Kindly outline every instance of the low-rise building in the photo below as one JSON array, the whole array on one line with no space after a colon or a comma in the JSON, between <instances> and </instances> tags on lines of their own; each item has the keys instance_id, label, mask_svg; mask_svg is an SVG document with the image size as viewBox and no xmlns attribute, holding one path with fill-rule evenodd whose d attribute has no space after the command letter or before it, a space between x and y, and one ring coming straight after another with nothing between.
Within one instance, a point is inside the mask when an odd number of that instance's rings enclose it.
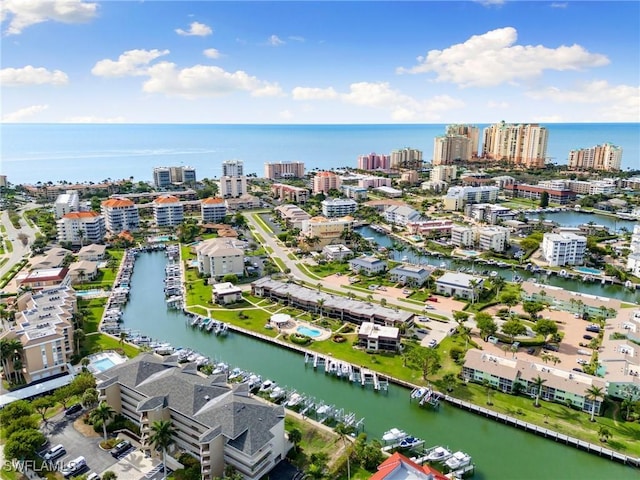
<instances>
[{"instance_id":1,"label":"low-rise building","mask_svg":"<svg viewBox=\"0 0 640 480\"><path fill-rule=\"evenodd\" d=\"M362 255L349 261L350 268L353 272L369 276L386 271L387 267L387 262L377 257L373 256Z\"/></svg>"},{"instance_id":2,"label":"low-rise building","mask_svg":"<svg viewBox=\"0 0 640 480\"><path fill-rule=\"evenodd\" d=\"M410 170L403 172L400 177L400 182L412 185L419 183L420 179L419 174L417 171L413 170Z\"/></svg>"},{"instance_id":3,"label":"low-rise building","mask_svg":"<svg viewBox=\"0 0 640 480\"><path fill-rule=\"evenodd\" d=\"M402 226L406 226L410 223L420 221L421 215L418 211L408 206L400 205L402 206L389 206L384 212L384 217L386 222L392 224Z\"/></svg>"},{"instance_id":4,"label":"low-rise building","mask_svg":"<svg viewBox=\"0 0 640 480\"><path fill-rule=\"evenodd\" d=\"M286 204L275 207L274 210L285 222L288 228L297 229L301 230L304 222L310 219L312 217L305 211L296 205Z\"/></svg>"},{"instance_id":5,"label":"low-rise building","mask_svg":"<svg viewBox=\"0 0 640 480\"><path fill-rule=\"evenodd\" d=\"M484 222L493 225L498 224L508 220L513 220L516 216L515 212L508 208L493 204L468 204L464 210L466 216L480 222Z\"/></svg>"},{"instance_id":6,"label":"low-rise building","mask_svg":"<svg viewBox=\"0 0 640 480\"><path fill-rule=\"evenodd\" d=\"M335 198L329 198L321 201L322 214L327 217L343 217L352 214L357 210L358 206L357 202L353 199Z\"/></svg>"},{"instance_id":7,"label":"low-rise building","mask_svg":"<svg viewBox=\"0 0 640 480\"><path fill-rule=\"evenodd\" d=\"M466 299L477 298L484 284L484 280L483 278L458 272L447 272L436 280L436 289L437 293Z\"/></svg>"},{"instance_id":8,"label":"low-rise building","mask_svg":"<svg viewBox=\"0 0 640 480\"><path fill-rule=\"evenodd\" d=\"M303 222L301 232L301 240L316 251L320 251L325 246L339 241L343 238L345 233L352 230L354 221L353 217L348 216L337 218L328 218L321 216L315 216Z\"/></svg>"},{"instance_id":9,"label":"low-rise building","mask_svg":"<svg viewBox=\"0 0 640 480\"><path fill-rule=\"evenodd\" d=\"M450 235L454 225L451 220L428 220L424 221L409 222L406 226L409 232L415 235L420 234L429 237Z\"/></svg>"},{"instance_id":10,"label":"low-rise building","mask_svg":"<svg viewBox=\"0 0 640 480\"><path fill-rule=\"evenodd\" d=\"M473 228L464 226L453 226L451 229L451 244L457 247L473 247L475 243L475 232Z\"/></svg>"},{"instance_id":11,"label":"low-rise building","mask_svg":"<svg viewBox=\"0 0 640 480\"><path fill-rule=\"evenodd\" d=\"M493 226L491 227L485 227L478 230L478 248L483 251L505 252L509 244L509 228L498 226Z\"/></svg>"},{"instance_id":12,"label":"low-rise building","mask_svg":"<svg viewBox=\"0 0 640 480\"><path fill-rule=\"evenodd\" d=\"M306 203L308 201L310 193L307 188L278 183L274 183L271 187L271 194L275 199L286 202Z\"/></svg>"},{"instance_id":13,"label":"low-rise building","mask_svg":"<svg viewBox=\"0 0 640 480\"><path fill-rule=\"evenodd\" d=\"M432 267L426 266L404 265L395 267L389 271L390 280L405 285L416 287L420 287L425 284L428 278L435 269Z\"/></svg>"},{"instance_id":14,"label":"low-rise building","mask_svg":"<svg viewBox=\"0 0 640 480\"><path fill-rule=\"evenodd\" d=\"M364 187L361 187L353 185L344 185L340 186L342 191L347 198L351 198L357 201L360 200L366 200L368 196L368 189Z\"/></svg>"},{"instance_id":15,"label":"low-rise building","mask_svg":"<svg viewBox=\"0 0 640 480\"><path fill-rule=\"evenodd\" d=\"M331 244L325 246L322 250L322 254L330 261L341 261L353 255L353 251L348 248L342 244Z\"/></svg>"},{"instance_id":16,"label":"low-rise building","mask_svg":"<svg viewBox=\"0 0 640 480\"><path fill-rule=\"evenodd\" d=\"M79 260L81 261L74 262L69 265L69 275L71 284L83 283L94 280L97 276L99 270L97 262L86 260Z\"/></svg>"},{"instance_id":17,"label":"low-rise building","mask_svg":"<svg viewBox=\"0 0 640 480\"><path fill-rule=\"evenodd\" d=\"M402 190L396 189L389 186L380 186L374 188L374 191L380 194L390 198L397 198L402 196Z\"/></svg>"},{"instance_id":18,"label":"low-rise building","mask_svg":"<svg viewBox=\"0 0 640 480\"><path fill-rule=\"evenodd\" d=\"M522 283L521 294L522 301L531 301L545 303L549 303L556 309L580 315L586 314L591 317L600 316L607 318L615 317L622 306L621 300L576 292L568 291L556 286L538 284L531 281L526 281Z\"/></svg>"},{"instance_id":19,"label":"low-rise building","mask_svg":"<svg viewBox=\"0 0 640 480\"><path fill-rule=\"evenodd\" d=\"M476 187L467 186L463 187L450 187L443 199L444 209L448 211L457 211L462 210L465 205L475 203L494 203L497 199L499 190L498 187L492 186L482 186Z\"/></svg>"},{"instance_id":20,"label":"low-rise building","mask_svg":"<svg viewBox=\"0 0 640 480\"><path fill-rule=\"evenodd\" d=\"M232 198L225 198L225 204L228 211L236 212L238 211L250 209L259 208L261 205L260 199L253 195L247 194L243 194L239 196Z\"/></svg>"},{"instance_id":21,"label":"low-rise building","mask_svg":"<svg viewBox=\"0 0 640 480\"><path fill-rule=\"evenodd\" d=\"M400 350L401 344L400 332L398 327L381 326L371 322L364 322L359 326L358 333L358 344L362 346L368 351L378 352L379 351L385 351L396 352Z\"/></svg>"},{"instance_id":22,"label":"low-rise building","mask_svg":"<svg viewBox=\"0 0 640 480\"><path fill-rule=\"evenodd\" d=\"M96 212L90 211L84 211L80 212L72 212L66 214L56 222L57 232L57 241L60 243L70 243L74 245L81 245L85 243L98 243L103 241L106 234L106 229L105 218Z\"/></svg>"},{"instance_id":23,"label":"low-rise building","mask_svg":"<svg viewBox=\"0 0 640 480\"><path fill-rule=\"evenodd\" d=\"M153 354L141 354L134 358L97 375L97 386L100 401L104 401L114 410L140 427L142 451L149 456L161 455L150 442L151 426L157 420L170 421L173 428L172 443L165 453L174 466L177 462L171 458L185 452L197 459L201 467L199 477L203 480L211 480L222 476L226 466L232 467L246 479L255 480L265 477L286 455L291 445L286 439L284 425L284 408L250 396L246 384L228 385L225 376L206 376L198 372L194 362L179 366L176 357L162 358Z\"/></svg>"},{"instance_id":24,"label":"low-rise building","mask_svg":"<svg viewBox=\"0 0 640 480\"><path fill-rule=\"evenodd\" d=\"M72 255L72 251L70 250L58 247L53 247L39 255L35 256L29 259L29 265L32 270L58 268L63 266L67 257Z\"/></svg>"},{"instance_id":25,"label":"low-rise building","mask_svg":"<svg viewBox=\"0 0 640 480\"><path fill-rule=\"evenodd\" d=\"M90 244L92 245L87 245L81 248L78 253L78 260L86 260L88 261L99 262L105 259L106 246L98 244Z\"/></svg>"},{"instance_id":26,"label":"low-rise building","mask_svg":"<svg viewBox=\"0 0 640 480\"><path fill-rule=\"evenodd\" d=\"M225 201L223 198L215 197L209 197L201 200L201 214L203 223L218 222L222 221L227 214L227 209Z\"/></svg>"},{"instance_id":27,"label":"low-rise building","mask_svg":"<svg viewBox=\"0 0 640 480\"><path fill-rule=\"evenodd\" d=\"M542 247L542 251L544 258L550 266L581 265L584 263L584 259L587 243L586 237L581 236L573 233L545 233L543 237Z\"/></svg>"},{"instance_id":28,"label":"low-rise building","mask_svg":"<svg viewBox=\"0 0 640 480\"><path fill-rule=\"evenodd\" d=\"M428 464L420 465L398 452L395 452L377 467L378 471L368 480L446 480L449 478Z\"/></svg>"},{"instance_id":29,"label":"low-rise building","mask_svg":"<svg viewBox=\"0 0 640 480\"><path fill-rule=\"evenodd\" d=\"M242 300L242 290L238 287L234 285L230 282L224 282L212 285L212 298L213 302L219 305L225 305L234 303L238 302Z\"/></svg>"},{"instance_id":30,"label":"low-rise building","mask_svg":"<svg viewBox=\"0 0 640 480\"><path fill-rule=\"evenodd\" d=\"M376 188L384 186L391 187L392 183L391 179L387 177L375 176L371 176L367 177L361 178L358 181L358 186L364 188Z\"/></svg>"},{"instance_id":31,"label":"low-rise building","mask_svg":"<svg viewBox=\"0 0 640 480\"><path fill-rule=\"evenodd\" d=\"M225 238L211 238L203 241L196 245L195 250L198 262L198 269L200 273L208 277L221 278L228 274L233 274L240 276L244 276L244 250L238 247L235 241Z\"/></svg>"},{"instance_id":32,"label":"low-rise building","mask_svg":"<svg viewBox=\"0 0 640 480\"><path fill-rule=\"evenodd\" d=\"M567 188L553 188L523 184L513 184L509 185L505 185L503 190L507 197L531 199L539 201L544 191L549 195L549 202L563 205L574 202L576 199L576 193Z\"/></svg>"},{"instance_id":33,"label":"low-rise building","mask_svg":"<svg viewBox=\"0 0 640 480\"><path fill-rule=\"evenodd\" d=\"M68 268L64 267L57 267L59 268L34 269L26 273L21 273L16 276L16 282L19 287L25 288L29 288L32 290L41 290L50 287L65 287L70 285L71 281Z\"/></svg>"}]
</instances>

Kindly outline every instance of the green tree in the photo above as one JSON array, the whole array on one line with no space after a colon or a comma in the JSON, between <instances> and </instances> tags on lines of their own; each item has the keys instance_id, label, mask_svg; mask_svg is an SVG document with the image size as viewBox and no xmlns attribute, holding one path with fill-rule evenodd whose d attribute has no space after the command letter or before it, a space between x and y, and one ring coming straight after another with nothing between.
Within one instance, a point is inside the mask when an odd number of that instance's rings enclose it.
<instances>
[{"instance_id":1,"label":"green tree","mask_svg":"<svg viewBox=\"0 0 640 480\"><path fill-rule=\"evenodd\" d=\"M407 366L417 368L422 374L424 380L428 380L428 375L437 371L441 365L441 359L437 350L431 348L415 347L407 354Z\"/></svg>"},{"instance_id":2,"label":"green tree","mask_svg":"<svg viewBox=\"0 0 640 480\"><path fill-rule=\"evenodd\" d=\"M511 337L511 343L513 343L516 336L522 335L526 333L526 327L520 320L516 318L512 318L504 323L501 328L502 332L507 335Z\"/></svg>"},{"instance_id":3,"label":"green tree","mask_svg":"<svg viewBox=\"0 0 640 480\"><path fill-rule=\"evenodd\" d=\"M485 340L490 336L496 334L498 327L492 316L489 314L484 312L480 312L475 315L475 319L476 325L479 330L481 337Z\"/></svg>"},{"instance_id":4,"label":"green tree","mask_svg":"<svg viewBox=\"0 0 640 480\"><path fill-rule=\"evenodd\" d=\"M541 378L539 375L531 381L535 389L536 393L535 403L535 407L539 407L539 399L541 395L543 386L546 381L548 380Z\"/></svg>"},{"instance_id":5,"label":"green tree","mask_svg":"<svg viewBox=\"0 0 640 480\"><path fill-rule=\"evenodd\" d=\"M151 426L151 434L148 441L154 446L156 450L162 450L163 468L164 479L167 475L166 468L166 450L174 441L175 430L172 425L171 421L167 420L167 421L162 420L160 421L155 421Z\"/></svg>"},{"instance_id":6,"label":"green tree","mask_svg":"<svg viewBox=\"0 0 640 480\"><path fill-rule=\"evenodd\" d=\"M506 284L506 280L500 275L496 275L498 276L492 278L491 281L493 288L495 288L495 293L497 297L504 286Z\"/></svg>"},{"instance_id":7,"label":"green tree","mask_svg":"<svg viewBox=\"0 0 640 480\"><path fill-rule=\"evenodd\" d=\"M117 478L118 478L116 473L110 470L107 471L102 474L102 480L117 480Z\"/></svg>"},{"instance_id":8,"label":"green tree","mask_svg":"<svg viewBox=\"0 0 640 480\"><path fill-rule=\"evenodd\" d=\"M539 204L541 208L544 208L548 207L549 203L549 194L547 191L543 191L540 196L540 200Z\"/></svg>"},{"instance_id":9,"label":"green tree","mask_svg":"<svg viewBox=\"0 0 640 480\"><path fill-rule=\"evenodd\" d=\"M56 401L62 404L63 408L66 410L67 406L69 402L72 398L74 394L71 385L65 385L65 386L58 388L53 395Z\"/></svg>"},{"instance_id":10,"label":"green tree","mask_svg":"<svg viewBox=\"0 0 640 480\"><path fill-rule=\"evenodd\" d=\"M339 423L334 429L335 432L339 437L343 444L347 461L347 468L348 480L350 480L351 469L350 468L350 460L351 454L350 445L351 447L350 435L354 430L353 426L350 426L343 423Z\"/></svg>"},{"instance_id":11,"label":"green tree","mask_svg":"<svg viewBox=\"0 0 640 480\"><path fill-rule=\"evenodd\" d=\"M511 313L511 308L519 303L519 296L516 292L510 291L504 291L500 296L500 302L508 306L509 310L509 316Z\"/></svg>"},{"instance_id":12,"label":"green tree","mask_svg":"<svg viewBox=\"0 0 640 480\"><path fill-rule=\"evenodd\" d=\"M447 373L442 377L442 381L444 385L447 392L451 392L454 389L457 382L456 375L452 373Z\"/></svg>"},{"instance_id":13,"label":"green tree","mask_svg":"<svg viewBox=\"0 0 640 480\"><path fill-rule=\"evenodd\" d=\"M590 421L593 422L596 420L594 418L595 414L595 409L597 401L604 398L605 394L602 387L592 386L586 390L586 398L591 401L591 414Z\"/></svg>"},{"instance_id":14,"label":"green tree","mask_svg":"<svg viewBox=\"0 0 640 480\"><path fill-rule=\"evenodd\" d=\"M81 403L86 407L90 407L94 405L98 402L98 396L99 398L98 391L94 388L88 388L82 395Z\"/></svg>"},{"instance_id":15,"label":"green tree","mask_svg":"<svg viewBox=\"0 0 640 480\"><path fill-rule=\"evenodd\" d=\"M4 407L0 411L0 424L7 425L14 420L21 417L26 417L32 415L35 411L31 403L25 400L17 400L10 403Z\"/></svg>"},{"instance_id":16,"label":"green tree","mask_svg":"<svg viewBox=\"0 0 640 480\"><path fill-rule=\"evenodd\" d=\"M612 436L612 434L610 430L607 426L603 425L600 425L598 429L598 434L600 441L606 443L608 439Z\"/></svg>"},{"instance_id":17,"label":"green tree","mask_svg":"<svg viewBox=\"0 0 640 480\"><path fill-rule=\"evenodd\" d=\"M4 447L4 453L6 458L19 460L34 459L36 458L36 453L46 440L45 436L38 429L25 429L27 430L16 431L8 438Z\"/></svg>"},{"instance_id":18,"label":"green tree","mask_svg":"<svg viewBox=\"0 0 640 480\"><path fill-rule=\"evenodd\" d=\"M545 305L539 302L525 301L522 305L523 310L530 315L532 321L536 321L537 317L537 314L545 309Z\"/></svg>"},{"instance_id":19,"label":"green tree","mask_svg":"<svg viewBox=\"0 0 640 480\"><path fill-rule=\"evenodd\" d=\"M54 396L48 395L47 396L39 397L32 401L32 404L35 409L40 415L43 422L46 422L46 414L49 408L53 407L55 404Z\"/></svg>"},{"instance_id":20,"label":"green tree","mask_svg":"<svg viewBox=\"0 0 640 480\"><path fill-rule=\"evenodd\" d=\"M292 428L288 433L288 436L289 440L293 445L294 446L294 450L297 452L299 448L299 443L301 442L302 438L302 434L300 430L296 428Z\"/></svg>"},{"instance_id":21,"label":"green tree","mask_svg":"<svg viewBox=\"0 0 640 480\"><path fill-rule=\"evenodd\" d=\"M10 437L14 432L32 429L38 430L39 424L38 420L31 416L22 416L13 420L8 423L2 423L4 427L4 434L5 438Z\"/></svg>"},{"instance_id":22,"label":"green tree","mask_svg":"<svg viewBox=\"0 0 640 480\"><path fill-rule=\"evenodd\" d=\"M558 329L556 322L550 319L541 319L536 322L533 328L535 332L545 337L545 338L549 335L553 335L557 333Z\"/></svg>"},{"instance_id":23,"label":"green tree","mask_svg":"<svg viewBox=\"0 0 640 480\"><path fill-rule=\"evenodd\" d=\"M115 411L105 402L103 400L90 415L91 420L95 423L96 422L101 422L103 430L104 440L107 440L107 422L115 415Z\"/></svg>"},{"instance_id":24,"label":"green tree","mask_svg":"<svg viewBox=\"0 0 640 480\"><path fill-rule=\"evenodd\" d=\"M223 276L223 282L229 282L233 284L236 284L238 281L238 276L235 274L230 273Z\"/></svg>"}]
</instances>

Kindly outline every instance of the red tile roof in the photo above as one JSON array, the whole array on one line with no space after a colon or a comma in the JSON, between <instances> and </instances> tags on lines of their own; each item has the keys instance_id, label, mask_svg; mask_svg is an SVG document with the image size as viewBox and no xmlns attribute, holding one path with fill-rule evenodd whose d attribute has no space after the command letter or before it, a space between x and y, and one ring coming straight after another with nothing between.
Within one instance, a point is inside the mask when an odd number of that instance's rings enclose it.
<instances>
[{"instance_id":1,"label":"red tile roof","mask_svg":"<svg viewBox=\"0 0 640 480\"><path fill-rule=\"evenodd\" d=\"M428 465L422 466L419 465L400 453L397 452L393 454L378 466L378 471L368 480L385 480L391 473L395 471L398 466L403 465L407 471L413 471L432 475L434 480L448 480L446 476Z\"/></svg>"},{"instance_id":2,"label":"red tile roof","mask_svg":"<svg viewBox=\"0 0 640 480\"><path fill-rule=\"evenodd\" d=\"M217 197L210 197L202 200L202 203L207 204L220 204L224 202L224 199Z\"/></svg>"},{"instance_id":3,"label":"red tile roof","mask_svg":"<svg viewBox=\"0 0 640 480\"><path fill-rule=\"evenodd\" d=\"M132 201L128 199L116 198L112 198L102 202L101 205L112 208L119 207L133 206L134 205L133 201Z\"/></svg>"},{"instance_id":4,"label":"red tile roof","mask_svg":"<svg viewBox=\"0 0 640 480\"><path fill-rule=\"evenodd\" d=\"M82 211L78 212L71 212L64 215L63 218L69 219L90 218L94 218L99 216L100 215L96 212L90 211Z\"/></svg>"},{"instance_id":5,"label":"red tile roof","mask_svg":"<svg viewBox=\"0 0 640 480\"><path fill-rule=\"evenodd\" d=\"M162 196L154 200L154 203L174 203L179 202L179 200L176 196L170 195L166 195L168 196Z\"/></svg>"}]
</instances>

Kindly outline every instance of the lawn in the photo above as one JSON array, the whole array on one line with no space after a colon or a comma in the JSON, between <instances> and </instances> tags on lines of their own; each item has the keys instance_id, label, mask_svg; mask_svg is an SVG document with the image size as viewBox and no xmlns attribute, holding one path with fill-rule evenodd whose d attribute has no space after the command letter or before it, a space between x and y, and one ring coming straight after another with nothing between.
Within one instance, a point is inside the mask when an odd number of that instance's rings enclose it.
<instances>
[{"instance_id":1,"label":"lawn","mask_svg":"<svg viewBox=\"0 0 640 480\"><path fill-rule=\"evenodd\" d=\"M273 329L266 329L265 326L272 314L256 308L250 309L241 308L235 309L230 309L216 309L212 310L211 314L213 318L259 333L272 337L278 336L278 331Z\"/></svg>"},{"instance_id":2,"label":"lawn","mask_svg":"<svg viewBox=\"0 0 640 480\"><path fill-rule=\"evenodd\" d=\"M316 427L309 422L304 421L288 413L285 417L285 429L287 432L297 428L301 433L301 440L297 449L293 449L289 452L288 456L296 466L303 470L308 466L311 455L325 452L330 459L334 456L338 439L337 435Z\"/></svg>"},{"instance_id":3,"label":"lawn","mask_svg":"<svg viewBox=\"0 0 640 480\"><path fill-rule=\"evenodd\" d=\"M78 310L85 312L85 315L83 323L83 329L85 333L90 333L97 332L98 330L99 323L103 315L108 298L104 297L103 298L87 299L78 298Z\"/></svg>"},{"instance_id":4,"label":"lawn","mask_svg":"<svg viewBox=\"0 0 640 480\"><path fill-rule=\"evenodd\" d=\"M316 275L320 277L325 277L334 274L339 273L346 274L350 272L349 264L345 262L328 262L326 263L307 267L307 270L311 271Z\"/></svg>"},{"instance_id":5,"label":"lawn","mask_svg":"<svg viewBox=\"0 0 640 480\"><path fill-rule=\"evenodd\" d=\"M129 358L135 357L141 351L136 347L126 343L121 344L119 340L102 333L95 333L87 336L84 343L85 348L87 351L87 355L106 350L123 350L125 355Z\"/></svg>"},{"instance_id":6,"label":"lawn","mask_svg":"<svg viewBox=\"0 0 640 480\"><path fill-rule=\"evenodd\" d=\"M252 213L252 218L258 223L259 223L266 232L273 233L273 231L271 227L261 218L260 214L256 213L254 213L253 215Z\"/></svg>"}]
</instances>

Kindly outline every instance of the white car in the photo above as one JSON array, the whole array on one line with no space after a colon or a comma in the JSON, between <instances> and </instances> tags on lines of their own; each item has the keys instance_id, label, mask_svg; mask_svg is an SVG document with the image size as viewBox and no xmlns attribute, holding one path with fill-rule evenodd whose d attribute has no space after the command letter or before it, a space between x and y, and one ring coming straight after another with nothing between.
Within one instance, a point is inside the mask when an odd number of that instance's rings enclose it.
<instances>
[{"instance_id":1,"label":"white car","mask_svg":"<svg viewBox=\"0 0 640 480\"><path fill-rule=\"evenodd\" d=\"M587 364L588 363L585 359L579 358L578 357L577 362L578 364L583 365Z\"/></svg>"}]
</instances>

